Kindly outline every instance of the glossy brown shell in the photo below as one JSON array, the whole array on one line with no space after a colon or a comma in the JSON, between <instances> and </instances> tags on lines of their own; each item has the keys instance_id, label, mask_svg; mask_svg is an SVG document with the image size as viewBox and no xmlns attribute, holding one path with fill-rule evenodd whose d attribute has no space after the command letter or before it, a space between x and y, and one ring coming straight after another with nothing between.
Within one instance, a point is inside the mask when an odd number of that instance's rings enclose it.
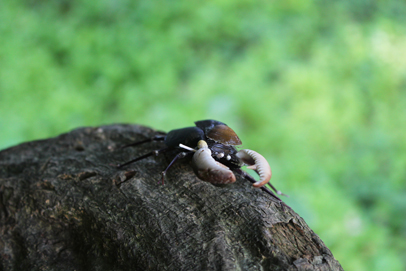
<instances>
[{"instance_id":1,"label":"glossy brown shell","mask_svg":"<svg viewBox=\"0 0 406 271\"><path fill-rule=\"evenodd\" d=\"M216 125L210 130L206 133L206 136L211 139L217 142L227 145L241 145L242 143L238 136L237 135L231 128L226 125Z\"/></svg>"}]
</instances>

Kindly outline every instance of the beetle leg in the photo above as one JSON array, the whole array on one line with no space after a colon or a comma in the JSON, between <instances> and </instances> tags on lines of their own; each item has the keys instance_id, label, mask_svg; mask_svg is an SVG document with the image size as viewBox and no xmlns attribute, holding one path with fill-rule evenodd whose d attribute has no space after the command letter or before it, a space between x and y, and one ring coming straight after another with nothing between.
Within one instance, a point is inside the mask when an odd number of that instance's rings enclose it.
<instances>
[{"instance_id":1,"label":"beetle leg","mask_svg":"<svg viewBox=\"0 0 406 271\"><path fill-rule=\"evenodd\" d=\"M254 182L253 186L257 187L261 187L267 184L279 195L282 195L287 196L287 195L276 189L269 181L272 175L271 169L268 163L264 157L256 152L251 150L242 150L237 153L237 157L239 157L241 161L249 165L247 168L251 169L257 172L257 173L260 177L260 181L256 182Z\"/></svg>"},{"instance_id":2,"label":"beetle leg","mask_svg":"<svg viewBox=\"0 0 406 271\"><path fill-rule=\"evenodd\" d=\"M125 166L133 163L148 157L153 155L157 155L156 156L160 154L170 150L174 148L168 147L163 149L153 151L141 156L129 161L122 164L120 164L115 167L120 168L121 168Z\"/></svg>"},{"instance_id":3,"label":"beetle leg","mask_svg":"<svg viewBox=\"0 0 406 271\"><path fill-rule=\"evenodd\" d=\"M193 154L193 152L180 152L182 153L178 153L169 164L165 170L161 172L162 176L162 185L164 184L164 180L166 175L166 173L171 167L178 159L181 159L189 155Z\"/></svg>"},{"instance_id":4,"label":"beetle leg","mask_svg":"<svg viewBox=\"0 0 406 271\"><path fill-rule=\"evenodd\" d=\"M272 174L271 168L270 167L267 161L263 156L256 152L248 149L243 149L245 150L240 150L237 154L237 156L241 161L249 166L248 168L253 169L257 172L260 177L259 181L254 183L253 186L256 187L261 187L268 183L271 178Z\"/></svg>"},{"instance_id":5,"label":"beetle leg","mask_svg":"<svg viewBox=\"0 0 406 271\"><path fill-rule=\"evenodd\" d=\"M207 144L203 139L198 142L198 149L193 156L193 160L192 164L196 174L201 180L216 184L226 184L235 182L236 178L232 171L224 165L218 162L212 157L212 153Z\"/></svg>"},{"instance_id":6,"label":"beetle leg","mask_svg":"<svg viewBox=\"0 0 406 271\"><path fill-rule=\"evenodd\" d=\"M270 182L266 183L273 189L271 190L274 190L276 194L284 196L289 197L289 195L283 193L279 190L277 190Z\"/></svg>"},{"instance_id":7,"label":"beetle leg","mask_svg":"<svg viewBox=\"0 0 406 271\"><path fill-rule=\"evenodd\" d=\"M289 197L289 196L276 189L272 184L272 183L269 182L265 184L269 185L273 190L274 190L276 194L281 195L288 197ZM259 176L259 174L255 165L251 165L253 166L247 166L248 169L251 169L255 171Z\"/></svg>"},{"instance_id":8,"label":"beetle leg","mask_svg":"<svg viewBox=\"0 0 406 271\"><path fill-rule=\"evenodd\" d=\"M263 186L259 188L271 196L271 200L276 203L279 203L281 206L283 211L285 211L285 207L286 205L289 209L290 207L285 203L268 188L265 186ZM253 177L246 172L239 168L236 168L232 170L234 171L252 183L255 183L256 181ZM274 189L272 185L270 186Z\"/></svg>"},{"instance_id":9,"label":"beetle leg","mask_svg":"<svg viewBox=\"0 0 406 271\"><path fill-rule=\"evenodd\" d=\"M257 182L253 177L246 172L239 168L237 168L232 170L236 171L235 172L243 177L247 180L254 184L255 183ZM274 194L271 190L264 186L263 186L259 188L261 188L261 190L263 190L267 193L272 196L272 199L276 202L281 202L282 200Z\"/></svg>"},{"instance_id":10,"label":"beetle leg","mask_svg":"<svg viewBox=\"0 0 406 271\"><path fill-rule=\"evenodd\" d=\"M157 141L163 141L165 139L165 135L156 135L152 138L150 138L140 141L128 144L121 147L122 148L130 147L140 145L148 142Z\"/></svg>"}]
</instances>

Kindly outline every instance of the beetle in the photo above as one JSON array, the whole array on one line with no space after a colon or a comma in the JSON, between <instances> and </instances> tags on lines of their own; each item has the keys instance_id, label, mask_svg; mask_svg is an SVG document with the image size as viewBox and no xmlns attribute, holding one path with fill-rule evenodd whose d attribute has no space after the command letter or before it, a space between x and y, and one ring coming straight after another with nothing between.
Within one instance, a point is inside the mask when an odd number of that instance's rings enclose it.
<instances>
[{"instance_id":1,"label":"beetle","mask_svg":"<svg viewBox=\"0 0 406 271\"><path fill-rule=\"evenodd\" d=\"M166 148L155 150L122 164L117 165L117 168L121 168L138 161L153 155L158 155L170 151L176 152L176 154L164 171L162 171L162 183L163 185L166 173L175 162L182 158L189 157L192 162L192 167L197 177L202 180L215 184L226 184L236 182L235 172L236 173L252 183L254 187L260 188L272 196L272 199L277 202L282 203L281 199L274 194L284 195L269 183L272 174L270 166L264 157L258 153L249 149L237 150L236 146L243 144L238 136L229 126L222 122L210 119L206 120L195 121L195 126L182 128L169 131L166 135L160 134L148 139L136 142L123 146L123 147L131 147L154 141L164 141ZM258 173L261 180L257 181L250 175L241 169L242 166L247 166ZM275 193L265 186L268 183Z\"/></svg>"}]
</instances>

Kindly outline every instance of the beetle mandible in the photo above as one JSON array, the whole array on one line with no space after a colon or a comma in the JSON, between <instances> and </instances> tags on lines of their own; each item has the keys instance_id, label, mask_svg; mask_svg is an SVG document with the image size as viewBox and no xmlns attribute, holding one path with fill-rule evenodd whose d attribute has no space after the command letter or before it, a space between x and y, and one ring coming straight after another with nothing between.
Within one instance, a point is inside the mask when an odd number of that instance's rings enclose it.
<instances>
[{"instance_id":1,"label":"beetle mandible","mask_svg":"<svg viewBox=\"0 0 406 271\"><path fill-rule=\"evenodd\" d=\"M162 170L162 184L167 171L179 159L187 157L191 158L194 172L201 180L216 184L222 184L233 183L236 179L234 173L236 173L252 183L254 187L258 187L272 196L273 200L282 203L281 199L265 186L267 184L279 195L284 195L269 183L272 174L270 166L264 157L255 151L244 149L239 151L235 148L243 143L234 131L224 123L216 120L203 120L194 122L196 126L172 130L165 135L157 135L148 139L123 146L126 147L134 146L153 141L164 141L166 148L155 150L122 164L117 165L117 168L121 168L135 162L153 155L158 155L170 151L178 152L163 172ZM247 166L258 173L261 180L257 181L250 175L241 169L242 166Z\"/></svg>"}]
</instances>

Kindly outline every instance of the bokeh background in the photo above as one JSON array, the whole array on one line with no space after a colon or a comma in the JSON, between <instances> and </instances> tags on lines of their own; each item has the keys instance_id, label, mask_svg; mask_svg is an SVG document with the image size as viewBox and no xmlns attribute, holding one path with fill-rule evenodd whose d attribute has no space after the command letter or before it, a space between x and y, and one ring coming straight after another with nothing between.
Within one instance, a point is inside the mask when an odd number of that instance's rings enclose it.
<instances>
[{"instance_id":1,"label":"bokeh background","mask_svg":"<svg viewBox=\"0 0 406 271\"><path fill-rule=\"evenodd\" d=\"M95 126L114 123L136 123L150 126L163 131L193 125L193 121L210 118L225 122L237 132L246 147L262 153L273 167L273 183L291 197L284 200L297 211L323 240L346 270L406 270L406 5L404 1L344 0L340 1L304 0L265 1L231 0L198 1L118 0L2 0L0 7L0 150L25 141L52 137L81 126Z\"/></svg>"}]
</instances>

